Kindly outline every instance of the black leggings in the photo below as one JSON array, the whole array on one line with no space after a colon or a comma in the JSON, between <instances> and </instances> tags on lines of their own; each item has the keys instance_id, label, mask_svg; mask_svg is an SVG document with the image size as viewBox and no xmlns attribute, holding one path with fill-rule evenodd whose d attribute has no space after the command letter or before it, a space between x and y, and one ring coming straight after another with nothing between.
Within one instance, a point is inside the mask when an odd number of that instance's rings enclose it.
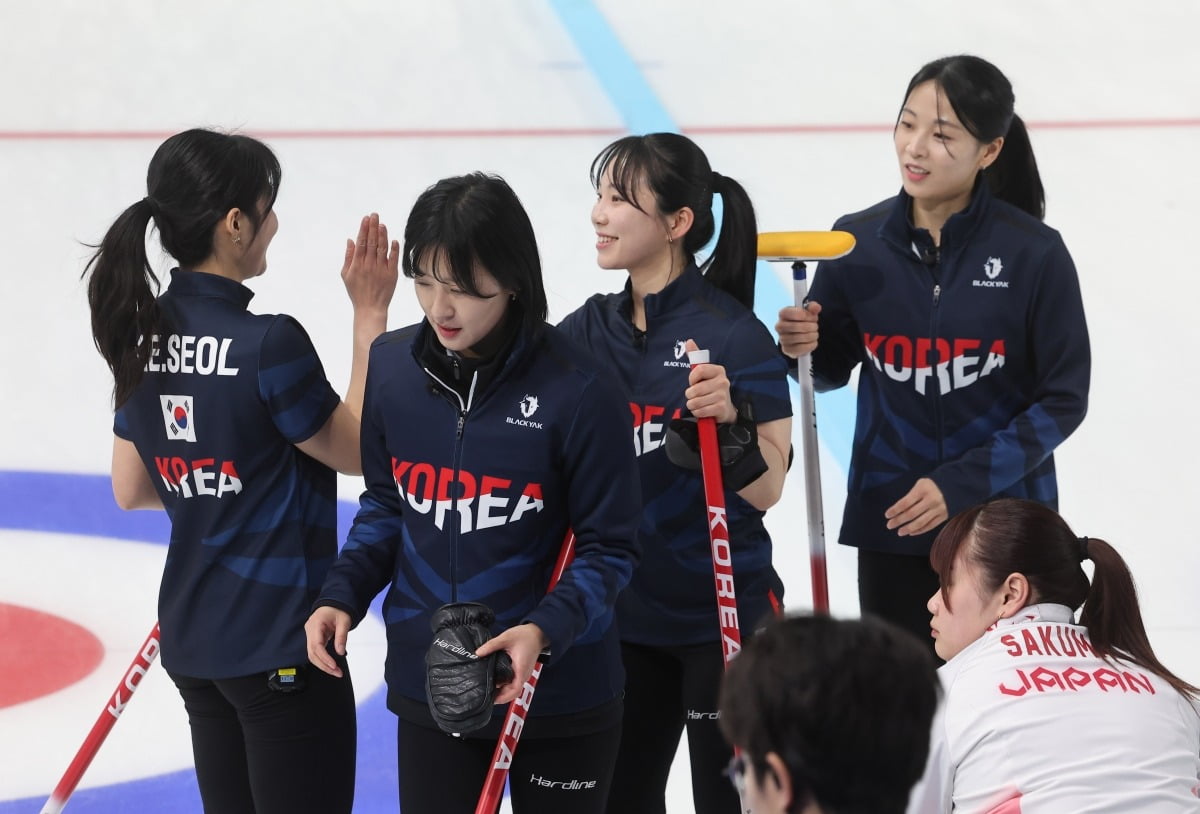
<instances>
[{"instance_id":1,"label":"black leggings","mask_svg":"<svg viewBox=\"0 0 1200 814\"><path fill-rule=\"evenodd\" d=\"M862 615L873 615L884 619L913 634L933 653L934 642L930 634L931 615L926 607L929 599L939 588L939 577L932 569L927 556L905 555L858 549L859 602Z\"/></svg>"},{"instance_id":2,"label":"black leggings","mask_svg":"<svg viewBox=\"0 0 1200 814\"><path fill-rule=\"evenodd\" d=\"M304 689L286 693L268 689L266 673L228 679L206 680L170 674L184 701L190 724L196 772L205 811L214 814L292 814L309 811L331 814L350 813L353 804L356 751L356 713L351 680L344 660L338 658L345 676L338 680L308 665L299 668L305 683Z\"/></svg>"},{"instance_id":3,"label":"black leggings","mask_svg":"<svg viewBox=\"0 0 1200 814\"><path fill-rule=\"evenodd\" d=\"M619 722L597 732L566 737L521 737L508 775L513 814L603 814L621 729ZM473 737L455 738L438 730L398 719L397 740L400 811L404 814L474 814L492 759L497 739Z\"/></svg>"},{"instance_id":4,"label":"black leggings","mask_svg":"<svg viewBox=\"0 0 1200 814\"><path fill-rule=\"evenodd\" d=\"M739 814L742 810L736 793L723 773L733 753L720 734L717 701L724 665L721 644L717 642L692 646L654 647L622 643L622 655L627 675L622 739L607 810L613 814L663 814L666 810L666 785L683 728L687 727L694 809L699 814Z\"/></svg>"}]
</instances>

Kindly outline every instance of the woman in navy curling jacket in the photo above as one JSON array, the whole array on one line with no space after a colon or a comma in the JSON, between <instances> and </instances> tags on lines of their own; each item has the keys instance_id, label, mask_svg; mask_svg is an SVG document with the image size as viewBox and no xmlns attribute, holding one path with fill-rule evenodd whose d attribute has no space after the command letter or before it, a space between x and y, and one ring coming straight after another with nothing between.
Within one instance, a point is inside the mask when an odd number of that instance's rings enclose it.
<instances>
[{"instance_id":1,"label":"woman in navy curling jacket","mask_svg":"<svg viewBox=\"0 0 1200 814\"><path fill-rule=\"evenodd\" d=\"M502 722L502 706L482 728L453 739L438 729L426 687L425 655L434 639L429 626L447 603L482 603L494 613L493 638L476 651L480 658L503 649L511 658L514 677L498 681L496 705L515 699L542 651L549 652L509 778L515 812L603 811L619 736L624 678L613 619L613 603L634 569L639 511L636 467L628 442L627 409L616 389L572 340L545 322L546 299L533 229L515 193L498 177L475 174L441 180L418 197L406 227L401 268L414 282L425 321L380 337L371 350L363 415L362 450L366 491L348 541L329 576L307 627L313 663L337 674L323 647L330 639L342 653L348 628L362 618L376 593L389 586L384 608L388 639L388 707L398 715L398 761L402 811L473 812ZM548 580L568 527L577 535L575 559L548 595Z\"/></svg>"},{"instance_id":2,"label":"woman in navy curling jacket","mask_svg":"<svg viewBox=\"0 0 1200 814\"><path fill-rule=\"evenodd\" d=\"M1052 452L1081 422L1086 411L1090 374L1089 340L1075 266L1058 232L1043 224L1044 193L1024 124L1014 113L1011 84L995 66L975 56L951 56L927 64L910 81L893 135L904 187L897 196L838 220L835 226L857 236L857 248L844 259L820 264L807 309L784 308L777 326L784 352L793 357L811 351L817 389L841 387L861 362L857 419L840 542L857 547L861 611L881 615L931 642L925 600L939 586L927 560L934 536L947 518L973 505L998 496L1025 497L1055 508L1058 496Z\"/></svg>"},{"instance_id":3,"label":"woman in navy curling jacket","mask_svg":"<svg viewBox=\"0 0 1200 814\"><path fill-rule=\"evenodd\" d=\"M731 426L739 433L738 454L722 469L739 626L745 636L780 605L784 589L772 563L772 541L763 523L764 512L780 498L789 457L791 410L786 367L768 330L752 312L755 271L756 223L751 199L737 181L713 171L703 150L688 138L671 132L620 138L601 151L592 164L591 177L597 196L591 215L597 238L597 261L602 268L628 272L621 292L595 295L563 321L560 328L582 341L620 382L631 412L644 512L639 533L645 559L617 603L623 658L627 673L624 728L608 811L624 814L664 811L667 780L683 729L687 727L695 810L700 814L742 811L738 797L721 773L733 754L718 728L717 699L727 645L720 631L707 512L700 472L682 469L671 460L671 420L684 414L714 418L721 427L723 453L731 449ZM713 363L691 367L685 353L693 342L712 353ZM719 233L713 207L714 195L720 195L724 207ZM715 236L712 253L698 265L695 254Z\"/></svg>"}]
</instances>

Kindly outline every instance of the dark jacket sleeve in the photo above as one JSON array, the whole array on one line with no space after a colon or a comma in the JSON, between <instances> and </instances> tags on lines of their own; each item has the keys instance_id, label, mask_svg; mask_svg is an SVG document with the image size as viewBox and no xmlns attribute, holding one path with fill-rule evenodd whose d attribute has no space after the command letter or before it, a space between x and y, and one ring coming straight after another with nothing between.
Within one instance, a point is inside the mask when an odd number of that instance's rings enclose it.
<instances>
[{"instance_id":1,"label":"dark jacket sleeve","mask_svg":"<svg viewBox=\"0 0 1200 814\"><path fill-rule=\"evenodd\" d=\"M862 338L849 301L845 276L849 272L848 261L833 260L820 263L815 273L808 299L820 303L822 310L818 318L819 338L818 345L812 356L814 390L824 392L842 387L848 383L851 373L863 358ZM796 376L796 367L791 367L791 375Z\"/></svg>"},{"instance_id":2,"label":"dark jacket sleeve","mask_svg":"<svg viewBox=\"0 0 1200 814\"><path fill-rule=\"evenodd\" d=\"M402 508L385 441L382 417L376 403L376 386L377 354L373 349L367 373L360 437L363 474L367 489L361 495L359 508L343 549L329 571L314 607L333 606L349 613L355 625L365 616L372 600L392 579L396 557L402 536Z\"/></svg>"},{"instance_id":3,"label":"dark jacket sleeve","mask_svg":"<svg viewBox=\"0 0 1200 814\"><path fill-rule=\"evenodd\" d=\"M636 537L641 513L639 480L630 432L628 407L619 396L616 387L603 377L593 377L582 390L564 445L564 475L566 479L568 512L576 538L574 559L558 583L526 618L539 626L548 638L553 658L560 658L594 621L611 612L617 596L630 579L640 555Z\"/></svg>"},{"instance_id":4,"label":"dark jacket sleeve","mask_svg":"<svg viewBox=\"0 0 1200 814\"><path fill-rule=\"evenodd\" d=\"M327 380L324 369L308 335L297 321L284 315L275 318L264 335L260 349L260 361L258 375L259 393L280 433L292 443L300 443L310 438L323 428L340 403L339 397Z\"/></svg>"},{"instance_id":5,"label":"dark jacket sleeve","mask_svg":"<svg viewBox=\"0 0 1200 814\"><path fill-rule=\"evenodd\" d=\"M790 417L792 413L791 397L787 382L788 366L785 357L778 353L769 331L753 313L748 313L733 323L723 345L714 360L724 366L731 383L731 395L734 404L739 407L746 401L753 402L755 419L759 424Z\"/></svg>"},{"instance_id":6,"label":"dark jacket sleeve","mask_svg":"<svg viewBox=\"0 0 1200 814\"><path fill-rule=\"evenodd\" d=\"M930 475L944 495L950 516L1005 490L1043 462L1081 423L1087 411L1091 364L1090 345L1076 268L1061 238L1052 245L1045 258L1032 296L1026 325L1028 349L1032 357L1033 386L1031 404L982 445L939 467Z\"/></svg>"}]
</instances>

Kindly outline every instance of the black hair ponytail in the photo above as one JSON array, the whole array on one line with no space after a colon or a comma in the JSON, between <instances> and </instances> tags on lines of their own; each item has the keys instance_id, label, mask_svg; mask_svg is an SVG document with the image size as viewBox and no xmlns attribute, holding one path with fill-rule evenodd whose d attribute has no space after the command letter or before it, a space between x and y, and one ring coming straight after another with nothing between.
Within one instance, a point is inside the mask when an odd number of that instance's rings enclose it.
<instances>
[{"instance_id":1,"label":"black hair ponytail","mask_svg":"<svg viewBox=\"0 0 1200 814\"><path fill-rule=\"evenodd\" d=\"M1000 153L994 162L983 173L993 194L1043 221L1045 212L1045 195L1037 164L1027 130L1022 119L1014 113Z\"/></svg>"},{"instance_id":2,"label":"black hair ponytail","mask_svg":"<svg viewBox=\"0 0 1200 814\"><path fill-rule=\"evenodd\" d=\"M84 272L90 274L87 290L94 344L112 372L114 379L114 403L119 407L127 401L140 381L150 353L150 342L142 340L161 332L163 317L157 299L159 283L148 260L146 249L146 232L152 218L152 203L146 198L127 208L110 227Z\"/></svg>"},{"instance_id":3,"label":"black hair ponytail","mask_svg":"<svg viewBox=\"0 0 1200 814\"><path fill-rule=\"evenodd\" d=\"M721 195L723 208L721 229L712 253L701 268L709 282L730 294L748 308L753 309L756 271L757 245L757 224L752 202L744 189L737 181L713 172L713 191ZM685 240L685 249L690 245Z\"/></svg>"}]
</instances>

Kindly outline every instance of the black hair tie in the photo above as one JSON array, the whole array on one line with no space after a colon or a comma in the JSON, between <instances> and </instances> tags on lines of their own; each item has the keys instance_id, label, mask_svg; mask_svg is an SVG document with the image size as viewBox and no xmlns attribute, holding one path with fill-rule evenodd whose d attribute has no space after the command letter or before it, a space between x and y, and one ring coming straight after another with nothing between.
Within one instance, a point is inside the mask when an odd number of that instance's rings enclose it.
<instances>
[{"instance_id":1,"label":"black hair tie","mask_svg":"<svg viewBox=\"0 0 1200 814\"><path fill-rule=\"evenodd\" d=\"M147 196L143 198L143 200L150 212L152 216L157 218L160 212L160 208L157 202L151 196Z\"/></svg>"},{"instance_id":2,"label":"black hair tie","mask_svg":"<svg viewBox=\"0 0 1200 814\"><path fill-rule=\"evenodd\" d=\"M1088 545L1089 543L1089 539L1086 535L1078 538L1080 562L1091 559Z\"/></svg>"}]
</instances>

